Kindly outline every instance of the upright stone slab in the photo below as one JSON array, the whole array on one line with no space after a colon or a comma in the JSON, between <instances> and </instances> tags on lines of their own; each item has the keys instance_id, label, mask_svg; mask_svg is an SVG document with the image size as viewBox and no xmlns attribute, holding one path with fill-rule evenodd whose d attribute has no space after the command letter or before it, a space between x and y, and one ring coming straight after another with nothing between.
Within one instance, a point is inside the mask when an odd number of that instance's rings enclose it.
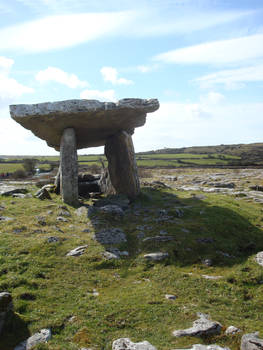
<instances>
[{"instance_id":1,"label":"upright stone slab","mask_svg":"<svg viewBox=\"0 0 263 350\"><path fill-rule=\"evenodd\" d=\"M120 132L111 137L107 139L105 146L105 154L107 158L108 162L108 167L112 184L117 194L123 194L127 195L130 199L134 199L140 192L140 187L135 156L133 144L131 135L124 131L120 131Z\"/></svg>"},{"instance_id":2,"label":"upright stone slab","mask_svg":"<svg viewBox=\"0 0 263 350\"><path fill-rule=\"evenodd\" d=\"M77 158L76 137L75 132L73 128L65 129L61 138L60 151L60 191L64 202L70 205L76 206L78 203L78 163Z\"/></svg>"}]
</instances>

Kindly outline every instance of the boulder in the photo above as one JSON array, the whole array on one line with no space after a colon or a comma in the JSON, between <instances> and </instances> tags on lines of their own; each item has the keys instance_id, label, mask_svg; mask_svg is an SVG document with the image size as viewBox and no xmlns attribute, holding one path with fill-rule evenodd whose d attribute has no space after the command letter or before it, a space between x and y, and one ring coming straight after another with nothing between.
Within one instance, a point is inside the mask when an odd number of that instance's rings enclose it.
<instances>
[{"instance_id":1,"label":"boulder","mask_svg":"<svg viewBox=\"0 0 263 350\"><path fill-rule=\"evenodd\" d=\"M147 341L144 341L136 343L132 342L129 338L122 338L115 340L112 345L112 350L157 350L157 348L152 345Z\"/></svg>"},{"instance_id":2,"label":"boulder","mask_svg":"<svg viewBox=\"0 0 263 350\"><path fill-rule=\"evenodd\" d=\"M242 331L238 328L234 326L230 326L226 329L225 334L228 335L233 335L241 332Z\"/></svg>"},{"instance_id":3,"label":"boulder","mask_svg":"<svg viewBox=\"0 0 263 350\"><path fill-rule=\"evenodd\" d=\"M243 350L262 350L263 348L263 339L258 337L259 333L257 332L253 333L249 333L242 336L241 341L241 345L240 349Z\"/></svg>"},{"instance_id":4,"label":"boulder","mask_svg":"<svg viewBox=\"0 0 263 350\"><path fill-rule=\"evenodd\" d=\"M30 337L26 340L22 342L13 349L15 350L29 350L39 343L47 343L47 342L51 337L51 330L49 329L43 329L41 330Z\"/></svg>"},{"instance_id":5,"label":"boulder","mask_svg":"<svg viewBox=\"0 0 263 350\"><path fill-rule=\"evenodd\" d=\"M48 191L45 187L45 186L43 187L35 193L35 197L41 200L42 200L46 199L51 200L51 197Z\"/></svg>"},{"instance_id":6,"label":"boulder","mask_svg":"<svg viewBox=\"0 0 263 350\"><path fill-rule=\"evenodd\" d=\"M165 259L170 255L166 252L157 252L153 253L145 254L144 257L146 260L153 261L160 261Z\"/></svg>"},{"instance_id":7,"label":"boulder","mask_svg":"<svg viewBox=\"0 0 263 350\"><path fill-rule=\"evenodd\" d=\"M156 111L159 107L159 103L157 99L148 99L150 100L131 98L126 98L115 103L111 102L100 102L96 100L71 100L33 104L10 105L10 111L11 117L25 128L30 130L38 137L46 141L48 145L58 150L60 149L60 140L64 130L68 128L72 128L76 131L77 149L104 145L107 139L115 134L120 130L124 130L132 134L135 128L144 125L146 120L146 114Z\"/></svg>"},{"instance_id":8,"label":"boulder","mask_svg":"<svg viewBox=\"0 0 263 350\"><path fill-rule=\"evenodd\" d=\"M65 255L67 256L78 256L83 255L85 251L88 246L89 245L84 245L82 246L76 247L76 248L70 251Z\"/></svg>"},{"instance_id":9,"label":"boulder","mask_svg":"<svg viewBox=\"0 0 263 350\"><path fill-rule=\"evenodd\" d=\"M257 263L261 266L263 266L263 251L260 252L259 251L256 255L255 259Z\"/></svg>"},{"instance_id":10,"label":"boulder","mask_svg":"<svg viewBox=\"0 0 263 350\"><path fill-rule=\"evenodd\" d=\"M94 238L95 240L104 245L105 244L119 244L125 242L127 242L127 239L125 234L123 230L118 228L112 228L110 229L105 229L99 232L95 233Z\"/></svg>"},{"instance_id":11,"label":"boulder","mask_svg":"<svg viewBox=\"0 0 263 350\"><path fill-rule=\"evenodd\" d=\"M193 326L187 329L181 330L176 330L172 333L175 337L190 336L200 336L200 337L204 336L220 334L222 327L222 325L218 322L210 320L208 316L204 314L200 313L198 313L199 318L193 322Z\"/></svg>"}]
</instances>

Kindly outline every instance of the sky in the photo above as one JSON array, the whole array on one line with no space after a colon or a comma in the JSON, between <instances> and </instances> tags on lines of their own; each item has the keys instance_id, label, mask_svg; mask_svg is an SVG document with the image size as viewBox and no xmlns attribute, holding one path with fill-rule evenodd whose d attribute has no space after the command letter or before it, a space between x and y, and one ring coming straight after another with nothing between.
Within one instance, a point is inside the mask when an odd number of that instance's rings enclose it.
<instances>
[{"instance_id":1,"label":"sky","mask_svg":"<svg viewBox=\"0 0 263 350\"><path fill-rule=\"evenodd\" d=\"M263 136L263 6L262 0L66 0L0 0L0 155L56 155L55 150L11 119L9 112L9 104L28 104L76 99L96 99L102 101L116 101L123 98L158 98L160 105L159 111L148 114L146 124L136 129L133 138L136 152L175 147L262 142ZM80 149L79 154L103 153L103 148Z\"/></svg>"}]
</instances>

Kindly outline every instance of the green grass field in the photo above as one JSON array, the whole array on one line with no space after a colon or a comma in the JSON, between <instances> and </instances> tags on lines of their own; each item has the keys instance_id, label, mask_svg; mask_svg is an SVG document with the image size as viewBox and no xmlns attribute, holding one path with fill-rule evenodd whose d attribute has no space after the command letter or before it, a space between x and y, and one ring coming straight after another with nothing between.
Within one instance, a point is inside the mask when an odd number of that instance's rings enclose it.
<instances>
[{"instance_id":1,"label":"green grass field","mask_svg":"<svg viewBox=\"0 0 263 350\"><path fill-rule=\"evenodd\" d=\"M34 198L16 199L0 196L2 210L1 214L16 219L5 223L0 221L0 290L12 293L16 318L6 328L0 339L1 350L10 350L27 336L43 328L52 328L52 338L48 343L37 346L38 350L76 350L82 347L110 350L113 340L122 337L129 337L134 341L147 340L160 350L189 347L196 343L229 346L231 350L239 350L241 334L257 330L263 333L263 326L261 317L263 304L263 269L254 262L254 253L263 249L262 206L223 196L207 194L204 200L194 199L190 193L167 190L153 190L145 188L141 196L121 220L96 216L92 218L78 217L74 208L66 206L71 215L66 222L56 222L62 203L59 196L52 194L52 200L41 201ZM222 324L224 329L230 325L238 326L243 332L234 336L220 335L207 338L173 338L172 330L190 327L196 316L196 312L204 312ZM104 228L120 227L126 234L128 241L117 246L129 252L129 257L118 260L105 260L102 255L106 247L93 240L93 235ZM144 261L143 254L158 251L169 252L169 257L162 262L156 263ZM162 230L174 239L169 242L145 242L137 236L142 230L147 238L159 235ZM70 249L87 244L88 248L83 256L75 257L65 256ZM222 276L219 280L207 280L201 275ZM213 262L212 266L206 267L201 261L210 258ZM175 301L165 299L165 293L177 296ZM48 243L49 236L57 236L58 242ZM163 219L160 210L165 210L170 219ZM39 215L46 225L37 223ZM182 211L182 217L178 217L177 208ZM201 243L206 237L211 243ZM99 293L96 297L93 290Z\"/></svg>"}]
</instances>

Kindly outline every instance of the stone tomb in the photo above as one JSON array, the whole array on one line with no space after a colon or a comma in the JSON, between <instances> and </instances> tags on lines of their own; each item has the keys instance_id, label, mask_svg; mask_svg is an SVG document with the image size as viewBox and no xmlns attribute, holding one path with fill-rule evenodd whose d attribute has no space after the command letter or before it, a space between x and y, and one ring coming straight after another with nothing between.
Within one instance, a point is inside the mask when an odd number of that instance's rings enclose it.
<instances>
[{"instance_id":1,"label":"stone tomb","mask_svg":"<svg viewBox=\"0 0 263 350\"><path fill-rule=\"evenodd\" d=\"M106 145L105 149L111 181L116 193L126 195L132 199L139 195L140 189L132 138L135 128L145 125L147 113L156 111L159 107L158 99L132 99L126 98L115 103L111 102L100 102L96 100L69 100L50 103L10 105L10 111L11 117L25 128L30 130L38 137L46 141L49 146L60 152L60 188L62 196L64 202L71 205L78 205L78 174L77 149Z\"/></svg>"}]
</instances>

